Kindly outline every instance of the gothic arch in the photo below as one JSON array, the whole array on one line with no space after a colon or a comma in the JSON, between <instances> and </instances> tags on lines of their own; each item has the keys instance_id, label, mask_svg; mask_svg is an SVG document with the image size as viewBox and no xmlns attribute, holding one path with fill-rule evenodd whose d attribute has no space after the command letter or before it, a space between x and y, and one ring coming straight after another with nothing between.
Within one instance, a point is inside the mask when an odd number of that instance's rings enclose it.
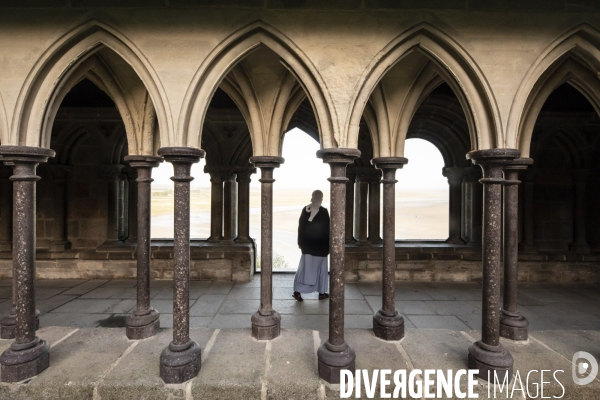
<instances>
[{"instance_id":1,"label":"gothic arch","mask_svg":"<svg viewBox=\"0 0 600 400\"><path fill-rule=\"evenodd\" d=\"M600 83L598 79L598 74L600 70L600 32L587 25L582 25L571 30L557 39L547 47L525 76L518 89L511 107L507 127L506 146L520 149L523 157L529 156L532 135L534 126L540 111L548 96L559 86L564 83L570 84L589 100L596 111L600 114Z\"/></svg>"},{"instance_id":2,"label":"gothic arch","mask_svg":"<svg viewBox=\"0 0 600 400\"><path fill-rule=\"evenodd\" d=\"M181 137L181 142L190 147L199 147L201 139L201 129L210 100L218 86L223 82L225 77L246 55L264 45L280 57L282 63L300 84L306 93L315 112L321 140L323 148L337 147L340 138L335 137L334 120L335 116L327 90L323 81L310 60L293 42L282 33L262 21L257 21L240 29L222 41L211 53L196 73L185 97L184 104L178 127L178 133ZM259 148L258 143L252 143L256 155ZM236 102L235 96L231 97Z\"/></svg>"},{"instance_id":3,"label":"gothic arch","mask_svg":"<svg viewBox=\"0 0 600 400\"><path fill-rule=\"evenodd\" d=\"M49 147L50 137L49 128L52 124L54 113L65 94L64 90L77 74L84 75L85 63L103 48L109 48L131 67L143 84L148 93L155 110L163 144L172 142L170 133L172 124L170 114L164 100L166 96L155 73L141 52L122 34L98 21L92 20L74 29L61 37L42 55L28 75L19 95L12 126L9 142L21 145ZM152 153L152 144L147 148L139 149L144 153ZM131 148L131 154L135 154L136 148ZM161 138L153 138L152 143ZM138 138L139 143L143 139Z\"/></svg>"},{"instance_id":4,"label":"gothic arch","mask_svg":"<svg viewBox=\"0 0 600 400\"><path fill-rule=\"evenodd\" d=\"M9 137L9 133L7 117L3 99L0 92L0 145L10 143Z\"/></svg>"},{"instance_id":5,"label":"gothic arch","mask_svg":"<svg viewBox=\"0 0 600 400\"><path fill-rule=\"evenodd\" d=\"M459 99L469 123L472 149L484 149L500 146L502 133L498 110L491 89L482 72L468 53L460 45L447 35L426 23L422 23L406 31L394 39L376 55L357 84L353 100L350 104L351 110L344 129L347 147L356 147L360 120L369 98L385 74L408 55L416 51L428 57L431 62L430 72L426 71L416 81L413 92L407 97L406 114L401 117L407 125L411 122L407 117L412 114L424 97L425 92L433 90L429 82L436 77L430 75L433 71L449 84ZM403 134L399 134L396 142L390 140L391 149L390 156L403 156Z\"/></svg>"}]
</instances>

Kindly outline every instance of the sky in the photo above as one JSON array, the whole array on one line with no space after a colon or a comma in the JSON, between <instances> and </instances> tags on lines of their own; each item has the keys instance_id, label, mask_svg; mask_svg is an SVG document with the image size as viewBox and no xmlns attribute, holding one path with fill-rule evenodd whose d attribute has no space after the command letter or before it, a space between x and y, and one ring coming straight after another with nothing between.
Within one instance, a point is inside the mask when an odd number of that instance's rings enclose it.
<instances>
[{"instance_id":1,"label":"sky","mask_svg":"<svg viewBox=\"0 0 600 400\"><path fill-rule=\"evenodd\" d=\"M315 156L320 144L299 129L295 128L286 133L284 140L282 154L285 159L284 164L274 171L275 185L276 189L295 188L310 188L319 189L325 192L329 190L329 185L327 179L330 175L330 167ZM446 178L442 177L443 159L441 154L434 145L427 141L420 139L408 139L405 145L405 156L410 162L397 172L397 190L447 190L448 186ZM165 162L153 171L154 187L172 186L170 179L173 173L171 164ZM192 166L192 175L195 179L191 182L192 188L208 188L210 184L209 175L202 173L205 163L202 159L201 162ZM252 179L254 185L258 179Z\"/></svg>"}]
</instances>

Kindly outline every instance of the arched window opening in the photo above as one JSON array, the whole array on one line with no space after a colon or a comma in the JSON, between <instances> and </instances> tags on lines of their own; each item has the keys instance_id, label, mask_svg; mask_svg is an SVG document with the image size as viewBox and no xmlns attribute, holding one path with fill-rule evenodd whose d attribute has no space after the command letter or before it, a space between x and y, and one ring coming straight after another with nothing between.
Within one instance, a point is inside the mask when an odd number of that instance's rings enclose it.
<instances>
[{"instance_id":1,"label":"arched window opening","mask_svg":"<svg viewBox=\"0 0 600 400\"><path fill-rule=\"evenodd\" d=\"M449 215L448 210L448 180L441 174L444 167L444 160L439 150L431 143L422 139L407 139L405 146L405 156L410 161L402 169L397 171L396 198L396 206L395 231L397 240L444 240L448 238Z\"/></svg>"}]
</instances>

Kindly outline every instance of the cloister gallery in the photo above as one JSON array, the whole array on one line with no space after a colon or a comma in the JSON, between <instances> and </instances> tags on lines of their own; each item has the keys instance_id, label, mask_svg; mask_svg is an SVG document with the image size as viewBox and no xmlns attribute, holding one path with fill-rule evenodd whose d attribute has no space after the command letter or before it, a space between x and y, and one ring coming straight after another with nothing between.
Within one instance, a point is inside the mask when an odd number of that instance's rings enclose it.
<instances>
[{"instance_id":1,"label":"cloister gallery","mask_svg":"<svg viewBox=\"0 0 600 400\"><path fill-rule=\"evenodd\" d=\"M273 172L286 161L280 155L286 131L299 127L321 144L314 160L330 165L330 287L328 340L318 349L319 375L328 382L338 383L340 369L353 367L356 355L344 337L344 282L382 281L382 306L373 318L373 333L384 340L398 340L404 336L404 320L394 306L394 280L480 282L482 286L482 337L468 349L469 368L478 368L484 380L488 371L512 375L513 359L498 339L526 340L529 325L517 308L517 282L598 282L600 253L600 5L593 1L499 3L486 1L400 2L357 0L327 2L300 0L99 2L94 0L10 2L0 13L0 193L0 276L13 278L13 311L1 320L2 337L16 340L0 357L2 381L15 382L37 375L49 366L49 343L36 336L35 279L137 278L137 305L123 333L133 340L155 335L160 323L149 297L150 280L173 279L173 340L160 356L160 374L165 383L184 382L199 373L201 349L189 336L189 279L248 281L260 278L261 305L248 324L257 340L269 340L279 336L281 316L272 306L272 242ZM448 239L444 241L404 241L394 238L395 189L401 190L405 140L416 137L433 143L443 156L449 203ZM153 168L164 162L173 164L174 208L174 239L150 241L150 199ZM204 157L211 184L210 238L190 238L190 194L191 166ZM261 188L261 228L260 249L250 236L249 197L251 179L259 179ZM261 273L254 276L256 255L261 259Z\"/></svg>"}]
</instances>

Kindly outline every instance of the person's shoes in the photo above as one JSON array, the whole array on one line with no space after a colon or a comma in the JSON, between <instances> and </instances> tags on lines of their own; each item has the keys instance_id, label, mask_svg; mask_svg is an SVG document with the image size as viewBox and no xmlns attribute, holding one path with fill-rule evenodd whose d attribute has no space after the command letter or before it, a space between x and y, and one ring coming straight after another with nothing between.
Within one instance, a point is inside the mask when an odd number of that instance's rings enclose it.
<instances>
[{"instance_id":1,"label":"person's shoes","mask_svg":"<svg viewBox=\"0 0 600 400\"><path fill-rule=\"evenodd\" d=\"M326 293L320 293L318 298L319 300L323 300L329 298L329 295Z\"/></svg>"},{"instance_id":2,"label":"person's shoes","mask_svg":"<svg viewBox=\"0 0 600 400\"><path fill-rule=\"evenodd\" d=\"M299 302L302 302L303 300L303 299L300 293L296 291L293 293L293 297Z\"/></svg>"}]
</instances>

